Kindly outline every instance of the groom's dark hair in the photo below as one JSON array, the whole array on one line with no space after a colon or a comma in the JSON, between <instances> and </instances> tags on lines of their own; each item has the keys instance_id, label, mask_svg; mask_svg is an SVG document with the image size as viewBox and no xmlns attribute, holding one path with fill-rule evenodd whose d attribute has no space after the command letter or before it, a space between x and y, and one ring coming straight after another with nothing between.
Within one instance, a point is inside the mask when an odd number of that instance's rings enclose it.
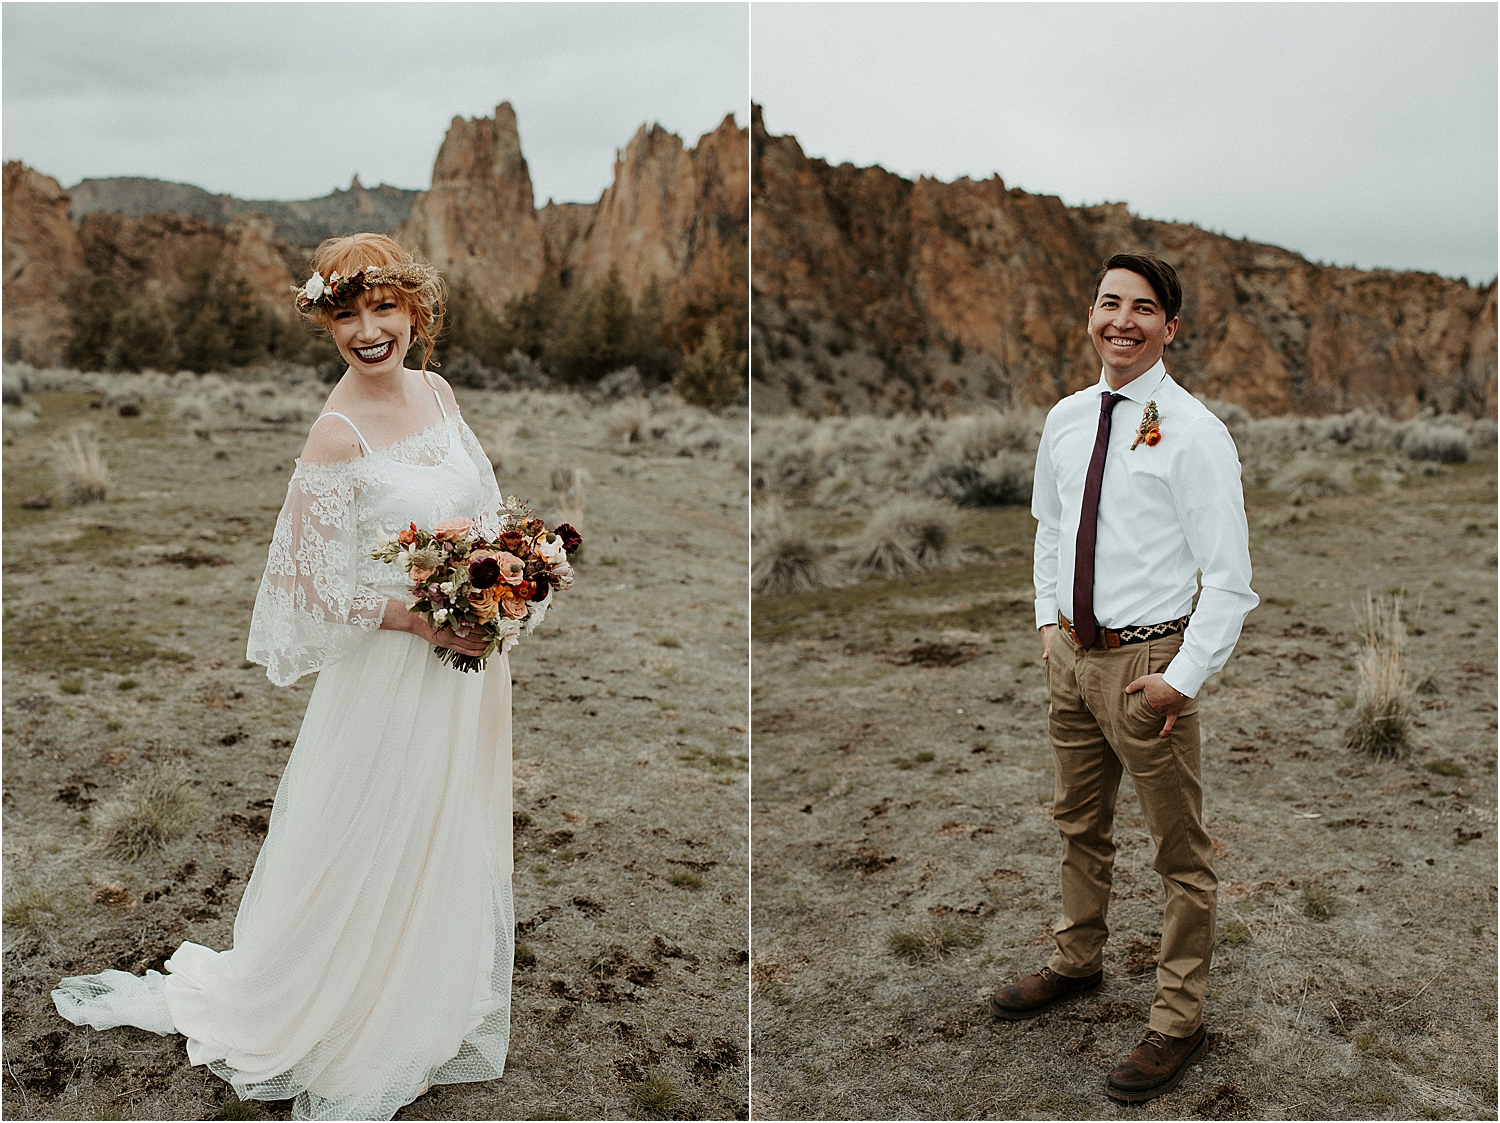
<instances>
[{"instance_id":1,"label":"groom's dark hair","mask_svg":"<svg viewBox=\"0 0 1500 1123\"><path fill-rule=\"evenodd\" d=\"M1171 265L1150 253L1116 253L1109 257L1097 274L1093 299L1097 301L1099 290L1105 275L1111 270L1120 269L1128 270L1145 278L1151 286L1163 310L1165 321L1169 322L1178 315L1182 302L1182 290L1175 271Z\"/></svg>"}]
</instances>

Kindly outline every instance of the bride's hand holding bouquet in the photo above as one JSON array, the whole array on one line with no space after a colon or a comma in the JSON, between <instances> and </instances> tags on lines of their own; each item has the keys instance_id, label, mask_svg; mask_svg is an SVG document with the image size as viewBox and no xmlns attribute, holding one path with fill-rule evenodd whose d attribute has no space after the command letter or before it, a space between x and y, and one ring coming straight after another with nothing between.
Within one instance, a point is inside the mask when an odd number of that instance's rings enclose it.
<instances>
[{"instance_id":1,"label":"bride's hand holding bouquet","mask_svg":"<svg viewBox=\"0 0 1500 1123\"><path fill-rule=\"evenodd\" d=\"M479 670L497 649L504 654L543 620L556 591L571 589L574 573L567 557L581 545L581 535L567 523L550 532L528 506L510 497L494 519L447 518L428 531L413 524L373 552L373 558L400 565L410 582L409 630L433 642L442 661L462 671Z\"/></svg>"}]
</instances>

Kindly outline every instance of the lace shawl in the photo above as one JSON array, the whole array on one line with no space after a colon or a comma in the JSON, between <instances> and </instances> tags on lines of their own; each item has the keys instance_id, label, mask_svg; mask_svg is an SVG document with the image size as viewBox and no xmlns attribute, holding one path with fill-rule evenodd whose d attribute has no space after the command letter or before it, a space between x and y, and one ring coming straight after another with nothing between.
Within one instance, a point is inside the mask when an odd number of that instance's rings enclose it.
<instances>
[{"instance_id":1,"label":"lace shawl","mask_svg":"<svg viewBox=\"0 0 1500 1123\"><path fill-rule=\"evenodd\" d=\"M371 481L368 457L331 464L308 464L298 461L274 532L264 575L256 601L247 646L247 658L266 666L269 680L283 687L345 655L368 631L378 629L389 597L360 582L361 556L371 549L360 541L361 500Z\"/></svg>"},{"instance_id":2,"label":"lace shawl","mask_svg":"<svg viewBox=\"0 0 1500 1123\"><path fill-rule=\"evenodd\" d=\"M490 462L470 428L455 411L446 421L403 440L385 452L330 464L297 463L271 542L266 569L256 601L247 646L247 658L266 667L269 680L282 687L337 660L350 651L368 632L379 628L388 602L406 584L396 567L371 559L370 552L406 524L404 520L381 526L372 517L372 492L392 465L438 459L438 444L447 444L456 428L459 442L478 476L478 498L471 511L482 535L493 536L499 530L496 514L502 500ZM472 484L465 486L464 509L473 495Z\"/></svg>"}]
</instances>

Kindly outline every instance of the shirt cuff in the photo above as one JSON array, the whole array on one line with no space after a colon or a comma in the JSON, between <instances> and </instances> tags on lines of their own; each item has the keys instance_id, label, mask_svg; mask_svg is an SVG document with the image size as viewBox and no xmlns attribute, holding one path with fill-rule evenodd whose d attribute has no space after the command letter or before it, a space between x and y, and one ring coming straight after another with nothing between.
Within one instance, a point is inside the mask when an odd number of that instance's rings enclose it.
<instances>
[{"instance_id":1,"label":"shirt cuff","mask_svg":"<svg viewBox=\"0 0 1500 1123\"><path fill-rule=\"evenodd\" d=\"M1059 617L1059 610L1056 598L1039 598L1035 601L1036 621L1036 627L1040 629L1048 625L1057 625Z\"/></svg>"},{"instance_id":2,"label":"shirt cuff","mask_svg":"<svg viewBox=\"0 0 1500 1123\"><path fill-rule=\"evenodd\" d=\"M1189 699L1195 697L1210 674L1208 668L1201 666L1186 658L1179 652L1163 673L1163 677L1167 684Z\"/></svg>"}]
</instances>

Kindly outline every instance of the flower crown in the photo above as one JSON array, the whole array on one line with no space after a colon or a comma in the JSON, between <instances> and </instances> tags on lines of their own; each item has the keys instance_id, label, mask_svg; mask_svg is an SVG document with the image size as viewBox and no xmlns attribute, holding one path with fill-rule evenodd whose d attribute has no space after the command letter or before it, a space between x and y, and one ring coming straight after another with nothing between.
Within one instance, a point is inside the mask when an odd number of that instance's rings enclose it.
<instances>
[{"instance_id":1,"label":"flower crown","mask_svg":"<svg viewBox=\"0 0 1500 1123\"><path fill-rule=\"evenodd\" d=\"M431 266L413 262L384 266L362 266L344 278L335 270L326 281L317 271L302 287L294 287L297 310L305 312L321 307L330 307L345 304L367 289L384 286L419 290L430 285L437 273Z\"/></svg>"}]
</instances>

